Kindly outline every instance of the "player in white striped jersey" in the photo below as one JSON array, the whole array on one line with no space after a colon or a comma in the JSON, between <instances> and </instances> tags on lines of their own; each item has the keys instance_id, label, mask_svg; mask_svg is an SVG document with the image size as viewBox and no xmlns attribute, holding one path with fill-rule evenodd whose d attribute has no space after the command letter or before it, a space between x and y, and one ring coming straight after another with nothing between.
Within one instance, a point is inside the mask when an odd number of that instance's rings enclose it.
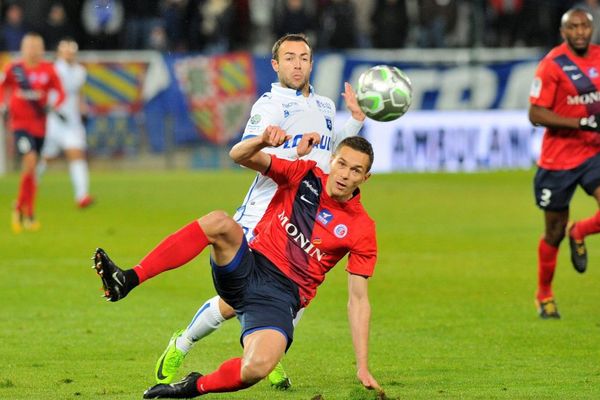
<instances>
[{"instance_id":1,"label":"player in white striped jersey","mask_svg":"<svg viewBox=\"0 0 600 400\"><path fill-rule=\"evenodd\" d=\"M42 152L43 160L38 167L38 176L44 172L48 161L57 157L63 151L68 161L70 174L74 190L75 201L78 207L84 208L90 205L94 200L89 193L89 172L85 154L86 144L85 128L82 122L81 109L85 107L80 94L86 79L86 69L76 61L78 46L77 42L69 37L60 41L57 48L57 59L53 65L62 83L65 93L65 100L56 113L49 113L47 121L47 133Z\"/></svg>"},{"instance_id":2,"label":"player in white striped jersey","mask_svg":"<svg viewBox=\"0 0 600 400\"><path fill-rule=\"evenodd\" d=\"M292 159L298 158L297 146L303 134L315 132L320 135L320 142L305 158L315 160L321 169L328 173L330 159L337 144L347 137L357 135L362 127L366 115L361 111L352 87L346 82L343 95L348 109L352 116L340 132L334 132L333 127L336 110L334 102L330 99L316 94L309 82L312 65L312 50L305 36L301 34L288 34L279 39L272 48L272 66L277 74L279 82L272 84L271 91L262 95L252 107L251 115L244 132L242 140L262 134L269 125L281 127L292 138L282 146L262 150L276 155L281 158ZM199 309L186 329L174 333L166 349L156 364L155 376L157 383L170 383L194 343L218 329L222 322L235 316L234 310L216 295L204 303ZM242 204L238 209L234 218L243 228L249 242L253 236L253 229L262 217L278 186L270 178L257 174ZM275 388L286 389L290 386L290 381L279 363L268 379ZM303 310L300 310L293 324L298 322Z\"/></svg>"}]
</instances>

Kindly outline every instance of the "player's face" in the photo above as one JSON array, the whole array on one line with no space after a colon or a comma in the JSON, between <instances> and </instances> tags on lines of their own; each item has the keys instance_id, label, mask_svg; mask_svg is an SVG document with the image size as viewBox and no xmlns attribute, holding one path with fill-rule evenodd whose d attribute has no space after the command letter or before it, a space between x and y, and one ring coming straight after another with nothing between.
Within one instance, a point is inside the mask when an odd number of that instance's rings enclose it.
<instances>
[{"instance_id":1,"label":"player's face","mask_svg":"<svg viewBox=\"0 0 600 400\"><path fill-rule=\"evenodd\" d=\"M38 63L42 60L44 53L44 47L43 38L36 36L27 36L22 40L21 47L21 52L23 60L27 63L32 64Z\"/></svg>"},{"instance_id":2,"label":"player's face","mask_svg":"<svg viewBox=\"0 0 600 400\"><path fill-rule=\"evenodd\" d=\"M310 75L312 67L311 51L307 44L302 41L286 41L280 44L278 52L278 60L272 60L273 69L277 72L280 84L284 87L302 91L308 93Z\"/></svg>"},{"instance_id":3,"label":"player's face","mask_svg":"<svg viewBox=\"0 0 600 400\"><path fill-rule=\"evenodd\" d=\"M353 149L347 146L342 146L333 157L331 161L331 169L329 177L326 184L327 192L333 199L340 201L345 201L351 198L353 193L359 185L366 181L370 177L370 173L368 172L369 156L362 152Z\"/></svg>"},{"instance_id":4,"label":"player's face","mask_svg":"<svg viewBox=\"0 0 600 400\"><path fill-rule=\"evenodd\" d=\"M575 11L566 17L561 26L561 35L571 50L580 55L584 55L587 51L590 43L593 30L592 22L589 19L586 13Z\"/></svg>"},{"instance_id":5,"label":"player's face","mask_svg":"<svg viewBox=\"0 0 600 400\"><path fill-rule=\"evenodd\" d=\"M57 49L59 57L70 63L75 61L77 54L78 50L78 46L76 42L70 41L61 41Z\"/></svg>"}]
</instances>

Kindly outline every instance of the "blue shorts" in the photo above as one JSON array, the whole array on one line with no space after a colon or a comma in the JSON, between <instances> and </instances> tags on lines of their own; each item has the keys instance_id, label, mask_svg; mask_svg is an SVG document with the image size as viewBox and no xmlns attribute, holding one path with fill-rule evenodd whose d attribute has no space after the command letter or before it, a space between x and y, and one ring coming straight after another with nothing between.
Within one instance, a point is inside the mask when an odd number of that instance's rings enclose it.
<instances>
[{"instance_id":1,"label":"blue shorts","mask_svg":"<svg viewBox=\"0 0 600 400\"><path fill-rule=\"evenodd\" d=\"M15 146L20 155L24 155L31 152L35 152L39 155L41 152L44 142L44 137L37 137L32 135L28 132L24 130L14 130L14 136Z\"/></svg>"},{"instance_id":2,"label":"blue shorts","mask_svg":"<svg viewBox=\"0 0 600 400\"><path fill-rule=\"evenodd\" d=\"M234 308L241 323L241 336L240 341L243 347L243 338L254 331L264 329L273 329L279 331L286 336L287 340L286 352L293 340L293 321L300 306L299 292L296 284L288 278L264 256L250 250L244 236L243 243L232 261L227 266L217 266L211 258L213 282L218 294L225 301Z\"/></svg>"},{"instance_id":3,"label":"blue shorts","mask_svg":"<svg viewBox=\"0 0 600 400\"><path fill-rule=\"evenodd\" d=\"M567 170L549 170L538 167L534 180L534 193L537 206L542 209L548 211L563 211L568 210L571 199L578 185L582 187L588 195L592 195L596 188L600 187L600 153L583 162L582 164L575 168Z\"/></svg>"}]
</instances>

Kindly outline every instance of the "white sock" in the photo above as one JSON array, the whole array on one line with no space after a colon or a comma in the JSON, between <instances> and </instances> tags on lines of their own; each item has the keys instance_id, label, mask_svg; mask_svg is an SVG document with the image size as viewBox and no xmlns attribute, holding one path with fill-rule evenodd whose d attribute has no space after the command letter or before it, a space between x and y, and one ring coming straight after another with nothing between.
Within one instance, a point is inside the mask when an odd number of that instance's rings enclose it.
<instances>
[{"instance_id":1,"label":"white sock","mask_svg":"<svg viewBox=\"0 0 600 400\"><path fill-rule=\"evenodd\" d=\"M191 322L182 335L176 340L176 347L186 353L190 350L194 343L209 335L220 327L223 321L225 321L219 310L219 296L215 296L207 301L199 308Z\"/></svg>"},{"instance_id":2,"label":"white sock","mask_svg":"<svg viewBox=\"0 0 600 400\"><path fill-rule=\"evenodd\" d=\"M79 159L69 162L69 169L72 182L74 190L75 196L76 201L79 201L89 194L89 175L87 163L85 160Z\"/></svg>"}]
</instances>

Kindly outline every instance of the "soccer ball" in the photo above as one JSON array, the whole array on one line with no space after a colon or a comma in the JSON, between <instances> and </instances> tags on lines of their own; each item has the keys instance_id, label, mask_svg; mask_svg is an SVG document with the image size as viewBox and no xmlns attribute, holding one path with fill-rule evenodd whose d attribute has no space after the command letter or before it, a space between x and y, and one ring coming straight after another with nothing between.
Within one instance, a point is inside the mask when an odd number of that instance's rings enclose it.
<instances>
[{"instance_id":1,"label":"soccer ball","mask_svg":"<svg viewBox=\"0 0 600 400\"><path fill-rule=\"evenodd\" d=\"M358 102L363 112L370 118L377 121L392 121L404 115L410 107L412 98L412 86L410 81L406 74L396 67L384 65L379 65L369 69L361 74L358 81L357 94Z\"/></svg>"}]
</instances>

